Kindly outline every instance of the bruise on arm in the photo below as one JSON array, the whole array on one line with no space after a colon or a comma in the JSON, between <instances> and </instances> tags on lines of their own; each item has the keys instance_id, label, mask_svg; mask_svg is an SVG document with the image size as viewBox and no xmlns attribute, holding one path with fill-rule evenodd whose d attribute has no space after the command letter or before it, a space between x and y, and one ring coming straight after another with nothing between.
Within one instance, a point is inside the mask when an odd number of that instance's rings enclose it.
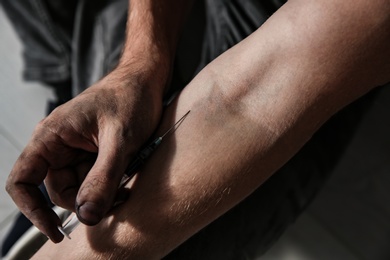
<instances>
[{"instance_id":1,"label":"bruise on arm","mask_svg":"<svg viewBox=\"0 0 390 260\"><path fill-rule=\"evenodd\" d=\"M166 139L138 175L131 187L131 195L124 205L112 211L112 214L95 227L80 227L74 232L74 240L63 241L59 248L64 249L75 246L74 254L78 257L82 255L119 258L132 257L158 259L168 253L189 237L231 208L251 193L298 151L302 146L325 121L340 109L378 85L390 81L390 51L388 47L390 40L390 14L388 1L317 1L291 0L272 16L260 29L214 61L197 76L165 112L159 131L162 132L188 110L192 110L179 129ZM53 245L47 245L40 254L53 253Z\"/></svg>"}]
</instances>

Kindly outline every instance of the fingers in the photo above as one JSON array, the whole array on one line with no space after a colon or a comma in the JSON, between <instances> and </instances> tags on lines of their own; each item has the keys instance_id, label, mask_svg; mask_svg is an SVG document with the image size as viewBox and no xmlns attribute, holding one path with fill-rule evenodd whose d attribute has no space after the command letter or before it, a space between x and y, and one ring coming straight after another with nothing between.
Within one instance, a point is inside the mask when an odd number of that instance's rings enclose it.
<instances>
[{"instance_id":1,"label":"fingers","mask_svg":"<svg viewBox=\"0 0 390 260\"><path fill-rule=\"evenodd\" d=\"M101 139L99 145L99 153L96 162L86 177L79 191L76 201L76 212L80 221L88 225L94 225L100 222L100 221L112 207L114 199L116 195L119 184L125 170L127 162L127 157L123 147L125 142L118 138L112 138L118 135L112 135L107 133L101 135Z\"/></svg>"},{"instance_id":2,"label":"fingers","mask_svg":"<svg viewBox=\"0 0 390 260\"><path fill-rule=\"evenodd\" d=\"M79 156L80 162L75 163L67 167L62 168L58 169L49 169L45 181L45 185L48 193L52 202L56 205L71 211L75 211L75 203L77 194L81 184L92 167L96 159L96 155L92 154L85 154L85 156L81 155Z\"/></svg>"},{"instance_id":3,"label":"fingers","mask_svg":"<svg viewBox=\"0 0 390 260\"><path fill-rule=\"evenodd\" d=\"M38 187L46 175L48 164L44 158L34 153L30 153L26 147L25 152L19 157L7 181L6 189L23 214L39 229L54 242L57 243L63 239L63 235L58 231L57 226L61 226L61 221L57 215L51 210Z\"/></svg>"},{"instance_id":4,"label":"fingers","mask_svg":"<svg viewBox=\"0 0 390 260\"><path fill-rule=\"evenodd\" d=\"M65 168L57 170L49 170L46 178L45 183L46 189L53 204L69 210L73 211L75 207L75 201L80 184L77 177L74 172L73 168Z\"/></svg>"},{"instance_id":5,"label":"fingers","mask_svg":"<svg viewBox=\"0 0 390 260\"><path fill-rule=\"evenodd\" d=\"M107 92L107 89L95 88L64 105L56 110L38 125L30 142L16 163L7 183L7 189L13 199L22 212L45 234L55 242L60 241L63 237L56 227L61 224L59 219L47 205L40 193L38 187L45 178L49 194L54 203L67 209L76 210L80 220L86 224L91 225L97 224L111 208L121 179L128 162L129 154L131 149L135 150L151 133L158 121L157 116L144 115L143 110L132 111L132 107L138 107L135 99L131 100L132 95L123 95L123 91L116 95L111 95L112 91ZM130 128L130 120L132 125L136 122L146 125L141 130ZM91 160L82 156L89 153L97 153L98 157ZM145 118L153 118L152 126L143 122ZM150 99L141 103L143 107L155 99ZM122 108L122 117L118 117L117 108ZM108 104L115 104L114 109L107 110ZM131 138L124 128L129 132L133 131ZM129 145L129 139L136 141Z\"/></svg>"},{"instance_id":6,"label":"fingers","mask_svg":"<svg viewBox=\"0 0 390 260\"><path fill-rule=\"evenodd\" d=\"M58 231L57 226L61 226L61 222L57 215L53 212L42 195L38 187L42 183L50 169L61 169L75 161L80 154L79 150L63 144L62 139L56 132L56 127L53 127L52 119L45 119L36 128L31 141L26 147L16 162L11 172L7 181L6 189L15 203L21 211L31 222L54 242L58 242L63 239L63 235ZM70 182L69 176L59 176L61 182L61 177L67 180L63 184Z\"/></svg>"}]
</instances>

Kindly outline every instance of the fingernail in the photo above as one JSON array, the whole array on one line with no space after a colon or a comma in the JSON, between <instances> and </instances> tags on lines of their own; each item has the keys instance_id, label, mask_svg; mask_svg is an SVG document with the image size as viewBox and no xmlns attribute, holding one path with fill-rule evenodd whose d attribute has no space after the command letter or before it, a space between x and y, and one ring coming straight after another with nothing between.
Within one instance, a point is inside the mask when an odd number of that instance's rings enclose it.
<instances>
[{"instance_id":1,"label":"fingernail","mask_svg":"<svg viewBox=\"0 0 390 260\"><path fill-rule=\"evenodd\" d=\"M45 236L49 239L54 243L56 243L56 244L62 241L64 237L60 232L53 232L53 234L49 237L50 236Z\"/></svg>"},{"instance_id":2,"label":"fingernail","mask_svg":"<svg viewBox=\"0 0 390 260\"><path fill-rule=\"evenodd\" d=\"M85 202L85 203L77 207L77 214L80 221L87 225L94 225L98 224L103 217L103 213L101 210L101 205L100 207L94 203L90 202Z\"/></svg>"}]
</instances>

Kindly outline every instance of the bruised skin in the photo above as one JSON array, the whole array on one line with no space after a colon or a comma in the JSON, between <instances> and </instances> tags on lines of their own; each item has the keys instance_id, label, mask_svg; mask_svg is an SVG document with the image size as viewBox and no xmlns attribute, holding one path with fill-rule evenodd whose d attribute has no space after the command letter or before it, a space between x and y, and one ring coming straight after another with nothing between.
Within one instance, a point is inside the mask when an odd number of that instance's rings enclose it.
<instances>
[{"instance_id":1,"label":"bruised skin","mask_svg":"<svg viewBox=\"0 0 390 260\"><path fill-rule=\"evenodd\" d=\"M164 113L163 120L158 131L162 132L190 109L190 114L177 131L170 135L153 155L137 177L131 188L131 195L127 201L95 227L80 226L72 235L72 240L66 240L57 246L47 243L35 257L61 258L61 252L67 252L67 258L122 258L159 259L206 225L235 205L260 185L292 156L330 116L377 85L390 81L390 52L388 45L390 38L390 12L387 1L316 1L290 0L256 32L213 62L198 75ZM372 46L367 52L365 46ZM364 14L365 19L358 19Z\"/></svg>"}]
</instances>

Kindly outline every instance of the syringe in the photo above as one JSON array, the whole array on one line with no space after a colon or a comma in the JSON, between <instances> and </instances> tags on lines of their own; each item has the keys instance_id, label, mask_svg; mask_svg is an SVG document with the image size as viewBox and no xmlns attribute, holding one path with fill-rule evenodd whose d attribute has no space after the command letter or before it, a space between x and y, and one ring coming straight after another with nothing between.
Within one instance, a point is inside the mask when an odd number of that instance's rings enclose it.
<instances>
[{"instance_id":1,"label":"syringe","mask_svg":"<svg viewBox=\"0 0 390 260\"><path fill-rule=\"evenodd\" d=\"M118 189L123 187L132 179L139 169L139 168L145 161L155 150L161 143L164 137L173 131L176 130L180 123L187 117L190 112L190 109L186 114L179 119L174 125L165 132L162 136L158 137L138 152L135 158L129 165L125 171L125 173L120 182ZM72 218L62 227L58 226L58 230L66 237L70 240L70 233L81 223L75 214L74 214Z\"/></svg>"}]
</instances>

